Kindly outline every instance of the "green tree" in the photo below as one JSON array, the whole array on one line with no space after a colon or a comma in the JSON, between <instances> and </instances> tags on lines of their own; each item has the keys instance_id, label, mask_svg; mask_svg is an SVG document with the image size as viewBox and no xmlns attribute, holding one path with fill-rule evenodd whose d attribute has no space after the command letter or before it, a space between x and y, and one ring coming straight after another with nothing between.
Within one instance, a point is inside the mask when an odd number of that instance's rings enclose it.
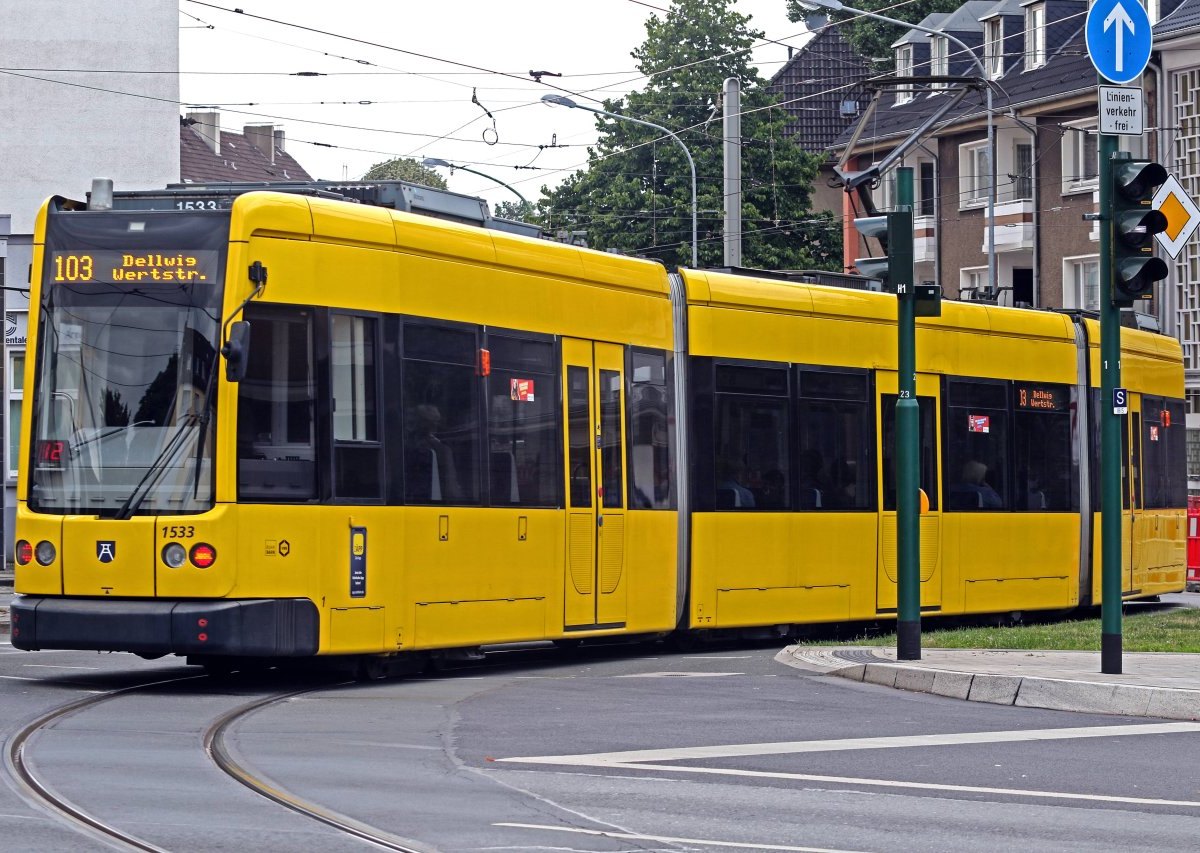
<instances>
[{"instance_id":1,"label":"green tree","mask_svg":"<svg viewBox=\"0 0 1200 853\"><path fill-rule=\"evenodd\" d=\"M857 16L851 11L832 14L831 19L840 29L842 34L859 55L867 59L878 59L885 68L894 66L894 51L891 46L906 32L904 28L868 18ZM849 4L856 9L874 12L896 19L916 24L921 22L929 14L954 11L962 5L962 0L917 0L897 5L894 0L854 0ZM801 0L787 0L788 19L794 22L805 20L813 13L802 8ZM824 15L824 11L817 11L816 15Z\"/></svg>"},{"instance_id":2,"label":"green tree","mask_svg":"<svg viewBox=\"0 0 1200 853\"><path fill-rule=\"evenodd\" d=\"M413 158L396 158L374 164L364 175L362 180L400 180L440 189L447 189L447 184L444 178L435 171L422 165Z\"/></svg>"},{"instance_id":3,"label":"green tree","mask_svg":"<svg viewBox=\"0 0 1200 853\"><path fill-rule=\"evenodd\" d=\"M519 201L505 201L494 204L493 215L500 218L519 221L534 220L532 206L528 203L523 203Z\"/></svg>"},{"instance_id":4,"label":"green tree","mask_svg":"<svg viewBox=\"0 0 1200 853\"><path fill-rule=\"evenodd\" d=\"M750 28L748 17L733 11L733 0L673 0L667 13L648 19L646 41L631 54L648 81L644 89L603 103L602 109L656 123L677 133L696 160L700 266L720 266L723 258L723 179L722 124L719 103L724 78L738 77L742 85L743 264L773 269L840 267L840 229L827 217L815 216L808 208L819 159L802 151L784 132L786 116L749 60L749 48L763 34ZM539 222L551 232L585 230L590 247L658 258L670 266L691 265L691 177L686 157L676 142L649 127L598 116L599 141L589 151L588 169L577 172L539 201Z\"/></svg>"}]
</instances>

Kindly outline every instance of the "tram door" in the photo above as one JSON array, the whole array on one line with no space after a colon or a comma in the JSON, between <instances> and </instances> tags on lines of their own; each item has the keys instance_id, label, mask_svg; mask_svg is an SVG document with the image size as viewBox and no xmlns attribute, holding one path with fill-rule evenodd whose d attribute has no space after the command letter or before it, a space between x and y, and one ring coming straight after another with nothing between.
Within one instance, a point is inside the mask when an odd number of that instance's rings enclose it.
<instances>
[{"instance_id":1,"label":"tram door","mask_svg":"<svg viewBox=\"0 0 1200 853\"><path fill-rule=\"evenodd\" d=\"M625 533L624 372L623 350L619 345L572 339L562 339L567 495L566 559L564 585L564 625L567 630L617 628L625 625L628 583L625 568Z\"/></svg>"},{"instance_id":2,"label":"tram door","mask_svg":"<svg viewBox=\"0 0 1200 853\"><path fill-rule=\"evenodd\" d=\"M940 443L937 430L938 380L935 376L917 375L917 389L919 408L920 486L929 499L929 510L920 516L920 603L922 611L938 611L942 603L942 573L941 544L942 522L938 472ZM898 387L895 374L878 372L877 376L880 448L878 453L882 503L879 518L876 609L879 614L895 614L898 609L897 513L895 451L895 415Z\"/></svg>"}]
</instances>

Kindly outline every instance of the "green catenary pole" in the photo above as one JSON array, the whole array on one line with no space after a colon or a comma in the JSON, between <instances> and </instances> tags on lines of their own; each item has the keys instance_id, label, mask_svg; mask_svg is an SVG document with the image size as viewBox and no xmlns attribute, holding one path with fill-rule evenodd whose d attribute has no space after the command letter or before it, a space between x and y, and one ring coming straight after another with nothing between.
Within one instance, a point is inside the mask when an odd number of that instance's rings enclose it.
<instances>
[{"instance_id":1,"label":"green catenary pole","mask_svg":"<svg viewBox=\"0 0 1200 853\"><path fill-rule=\"evenodd\" d=\"M902 167L897 170L897 211L889 218L889 277L895 282L897 295L898 381L898 397L896 409L896 431L897 535L898 599L897 658L901 660L919 660L921 655L920 594L919 462L919 409L916 393L916 348L914 274L913 203L913 168Z\"/></svg>"},{"instance_id":2,"label":"green catenary pole","mask_svg":"<svg viewBox=\"0 0 1200 853\"><path fill-rule=\"evenodd\" d=\"M1114 389L1119 388L1121 380L1120 351L1120 308L1113 300L1113 232L1114 226L1113 157L1118 148L1117 136L1105 134L1099 140L1099 208L1102 216L1099 247L1100 281L1108 290L1100 299L1101 325L1101 524L1102 628L1101 635L1101 672L1107 674L1120 674L1122 670L1122 489L1121 430L1125 422L1114 411Z\"/></svg>"}]
</instances>

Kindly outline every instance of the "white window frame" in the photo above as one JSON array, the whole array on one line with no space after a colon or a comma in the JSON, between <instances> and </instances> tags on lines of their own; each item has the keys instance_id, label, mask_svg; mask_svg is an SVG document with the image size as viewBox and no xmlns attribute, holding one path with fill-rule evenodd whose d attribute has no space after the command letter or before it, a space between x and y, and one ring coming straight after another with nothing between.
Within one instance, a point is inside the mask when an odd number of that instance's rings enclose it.
<instances>
[{"instance_id":1,"label":"white window frame","mask_svg":"<svg viewBox=\"0 0 1200 853\"><path fill-rule=\"evenodd\" d=\"M915 209L917 217L937 217L937 197L939 178L936 161L927 159L918 159L914 172L915 200ZM932 172L932 194L925 194L922 171L927 166ZM927 203L932 210L928 213L923 212Z\"/></svg>"},{"instance_id":2,"label":"white window frame","mask_svg":"<svg viewBox=\"0 0 1200 853\"><path fill-rule=\"evenodd\" d=\"M1062 194L1068 194L1093 190L1098 187L1098 128L1096 119L1088 119L1083 121L1065 124L1062 140ZM1089 175L1087 170L1090 164L1093 173Z\"/></svg>"},{"instance_id":3,"label":"white window frame","mask_svg":"<svg viewBox=\"0 0 1200 853\"><path fill-rule=\"evenodd\" d=\"M949 76L949 41L944 37L932 37L930 43L930 51L931 59L930 72L931 76ZM949 85L945 83L933 83L930 88L937 89L945 89Z\"/></svg>"},{"instance_id":4,"label":"white window frame","mask_svg":"<svg viewBox=\"0 0 1200 853\"><path fill-rule=\"evenodd\" d=\"M896 77L913 77L914 53L912 44L904 44L896 49ZM895 105L905 104L913 100L914 95L911 86L907 91L897 89Z\"/></svg>"},{"instance_id":5,"label":"white window frame","mask_svg":"<svg viewBox=\"0 0 1200 853\"><path fill-rule=\"evenodd\" d=\"M8 432L6 436L6 447L8 465L7 469L9 478L15 478L18 472L20 452L20 422L23 406L24 376L24 361L26 352L24 348L7 350L6 369L8 374L7 389L8 402L6 416L8 420ZM21 366L17 367L18 359Z\"/></svg>"},{"instance_id":6,"label":"white window frame","mask_svg":"<svg viewBox=\"0 0 1200 853\"><path fill-rule=\"evenodd\" d=\"M986 205L988 199L991 176L988 145L986 140L959 145L959 176L960 180L959 201L960 210Z\"/></svg>"},{"instance_id":7,"label":"white window frame","mask_svg":"<svg viewBox=\"0 0 1200 853\"><path fill-rule=\"evenodd\" d=\"M986 291L988 284L988 267L975 267L973 268L961 268L960 273L960 297L970 298L969 294L973 291L977 293Z\"/></svg>"},{"instance_id":8,"label":"white window frame","mask_svg":"<svg viewBox=\"0 0 1200 853\"><path fill-rule=\"evenodd\" d=\"M1027 7L1025 17L1025 69L1029 70L1041 67L1047 62L1046 49L1046 7L1044 3L1039 3Z\"/></svg>"},{"instance_id":9,"label":"white window frame","mask_svg":"<svg viewBox=\"0 0 1200 853\"><path fill-rule=\"evenodd\" d=\"M1031 201L1033 197L1033 180L1035 168L1032 139L1028 137L1018 137L1013 140L1012 149L1012 163L1013 179L1010 194L1012 201ZM1018 152L1022 147L1028 149L1029 155L1029 175L1021 175L1018 170L1020 166ZM1018 193L1018 186L1020 181L1028 181L1029 193Z\"/></svg>"},{"instance_id":10,"label":"white window frame","mask_svg":"<svg viewBox=\"0 0 1200 853\"><path fill-rule=\"evenodd\" d=\"M999 17L985 21L985 69L990 79L999 79L1003 74L1004 69L1003 42L1003 19Z\"/></svg>"},{"instance_id":11,"label":"white window frame","mask_svg":"<svg viewBox=\"0 0 1200 853\"><path fill-rule=\"evenodd\" d=\"M1100 309L1101 291L1099 271L1099 256L1094 254L1078 256L1064 257L1062 261L1063 301L1064 308L1096 311ZM1094 286L1088 283L1087 278L1094 276Z\"/></svg>"}]
</instances>

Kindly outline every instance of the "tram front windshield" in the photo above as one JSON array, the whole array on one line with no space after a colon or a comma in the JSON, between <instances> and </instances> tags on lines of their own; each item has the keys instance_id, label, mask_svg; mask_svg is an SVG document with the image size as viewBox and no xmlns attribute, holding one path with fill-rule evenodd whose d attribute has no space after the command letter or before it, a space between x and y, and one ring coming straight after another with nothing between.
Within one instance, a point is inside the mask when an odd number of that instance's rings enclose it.
<instances>
[{"instance_id":1,"label":"tram front windshield","mask_svg":"<svg viewBox=\"0 0 1200 853\"><path fill-rule=\"evenodd\" d=\"M221 229L192 215L66 213L52 217L45 247L32 439L30 448L29 505L32 511L117 517L201 512L213 506L213 453L223 259ZM198 233L184 223L203 224Z\"/></svg>"}]
</instances>

